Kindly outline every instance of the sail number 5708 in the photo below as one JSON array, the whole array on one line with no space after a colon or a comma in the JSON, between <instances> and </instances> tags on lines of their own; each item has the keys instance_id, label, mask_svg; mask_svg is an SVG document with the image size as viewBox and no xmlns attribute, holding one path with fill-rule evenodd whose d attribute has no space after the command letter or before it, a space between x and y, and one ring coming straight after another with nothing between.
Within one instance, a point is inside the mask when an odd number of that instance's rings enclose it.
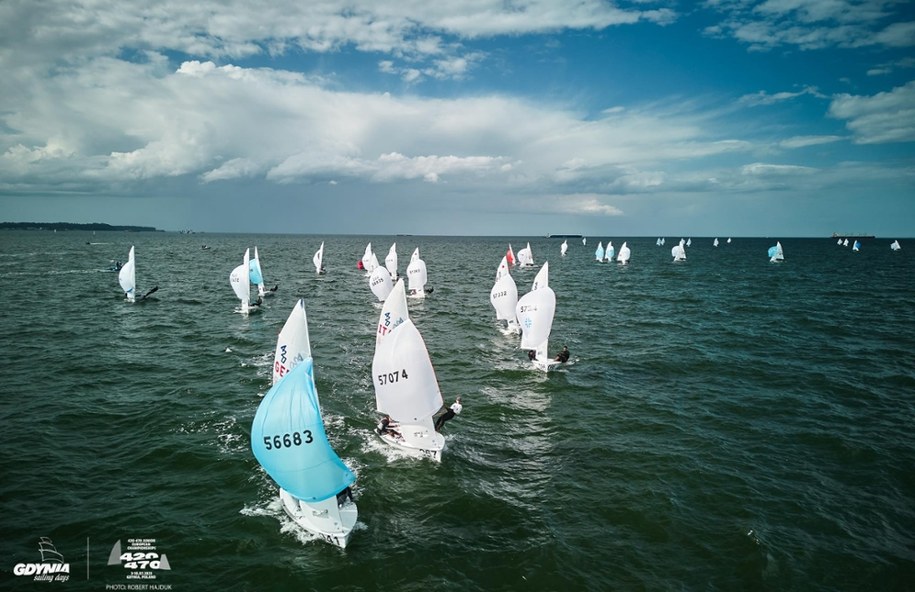
<instances>
[{"instance_id":1,"label":"sail number 5708","mask_svg":"<svg viewBox=\"0 0 915 592\"><path fill-rule=\"evenodd\" d=\"M263 437L264 443L267 450L286 448L294 446L299 446L303 444L309 444L313 442L312 432L309 430L303 430L301 433L297 432L290 434L267 436Z\"/></svg>"},{"instance_id":2,"label":"sail number 5708","mask_svg":"<svg viewBox=\"0 0 915 592\"><path fill-rule=\"evenodd\" d=\"M404 369L388 373L382 373L377 375L378 382L381 387L387 384L391 384L399 382L400 379L408 379L407 371Z\"/></svg>"}]
</instances>

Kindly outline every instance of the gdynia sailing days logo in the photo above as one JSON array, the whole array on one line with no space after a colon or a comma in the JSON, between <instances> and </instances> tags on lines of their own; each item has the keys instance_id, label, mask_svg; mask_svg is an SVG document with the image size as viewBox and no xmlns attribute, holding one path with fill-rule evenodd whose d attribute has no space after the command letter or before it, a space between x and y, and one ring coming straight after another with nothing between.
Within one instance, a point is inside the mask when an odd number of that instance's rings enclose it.
<instances>
[{"instance_id":1,"label":"gdynia sailing days logo","mask_svg":"<svg viewBox=\"0 0 915 592\"><path fill-rule=\"evenodd\" d=\"M109 556L108 565L122 565L128 572L126 578L133 580L156 580L156 571L171 570L167 556L163 553L159 554L157 550L156 539L146 539L132 538L127 540L126 548L122 548L121 540L117 541L113 546Z\"/></svg>"},{"instance_id":2,"label":"gdynia sailing days logo","mask_svg":"<svg viewBox=\"0 0 915 592\"><path fill-rule=\"evenodd\" d=\"M41 557L41 563L19 563L14 566L13 573L17 576L33 576L33 581L55 581L64 582L69 579L70 565L64 561L63 555L57 551L51 539L47 537L39 537L39 550Z\"/></svg>"}]
</instances>

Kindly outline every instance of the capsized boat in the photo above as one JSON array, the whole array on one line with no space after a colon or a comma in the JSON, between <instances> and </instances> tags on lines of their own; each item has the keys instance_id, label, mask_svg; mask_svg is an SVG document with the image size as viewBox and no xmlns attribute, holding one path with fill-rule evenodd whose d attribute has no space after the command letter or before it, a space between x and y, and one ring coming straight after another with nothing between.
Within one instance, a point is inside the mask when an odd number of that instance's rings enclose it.
<instances>
[{"instance_id":1,"label":"capsized boat","mask_svg":"<svg viewBox=\"0 0 915 592\"><path fill-rule=\"evenodd\" d=\"M327 542L345 549L358 517L358 511L350 490L355 481L355 476L334 451L327 437L316 390L304 302L299 299L278 337L274 368L275 383L262 400L256 412L251 431L252 450L259 463L279 487L279 496L285 511L296 524Z\"/></svg>"},{"instance_id":2,"label":"capsized boat","mask_svg":"<svg viewBox=\"0 0 915 592\"><path fill-rule=\"evenodd\" d=\"M439 461L445 446L444 437L435 430L432 417L443 406L443 400L431 361L422 336L409 317L403 280L399 279L383 305L377 328L375 351L372 364L372 376L378 412L389 416L393 422L390 429L378 432L379 437L387 444L402 450L415 457L424 457Z\"/></svg>"},{"instance_id":3,"label":"capsized boat","mask_svg":"<svg viewBox=\"0 0 915 592\"><path fill-rule=\"evenodd\" d=\"M326 272L323 263L324 245L323 240L319 248L315 253L312 260L317 274L322 274Z\"/></svg>"},{"instance_id":4,"label":"capsized boat","mask_svg":"<svg viewBox=\"0 0 915 592\"><path fill-rule=\"evenodd\" d=\"M490 298L491 303L495 310L497 320L506 322L501 329L505 335L521 333L516 316L516 307L518 299L517 287L514 280L510 274L507 258L503 257L497 270L495 283L491 291Z\"/></svg>"},{"instance_id":5,"label":"capsized boat","mask_svg":"<svg viewBox=\"0 0 915 592\"><path fill-rule=\"evenodd\" d=\"M548 286L548 262L545 262L535 278L531 291L521 297L516 306L516 315L522 330L521 341L520 345L521 349L534 352L530 360L535 367L546 372L553 366L561 363L549 357L548 350L548 342L555 312L556 300L554 291Z\"/></svg>"},{"instance_id":6,"label":"capsized boat","mask_svg":"<svg viewBox=\"0 0 915 592\"><path fill-rule=\"evenodd\" d=\"M417 246L412 254L410 262L406 270L409 284L408 289L408 295L412 298L416 298L420 299L425 298L426 294L425 286L428 279L425 261L420 258L419 249Z\"/></svg>"}]
</instances>

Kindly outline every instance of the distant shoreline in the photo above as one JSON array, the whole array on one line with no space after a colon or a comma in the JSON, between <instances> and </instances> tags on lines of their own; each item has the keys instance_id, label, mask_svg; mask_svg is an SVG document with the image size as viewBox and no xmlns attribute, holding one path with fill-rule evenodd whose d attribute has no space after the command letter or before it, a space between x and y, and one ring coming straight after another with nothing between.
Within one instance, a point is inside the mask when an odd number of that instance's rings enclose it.
<instances>
[{"instance_id":1,"label":"distant shoreline","mask_svg":"<svg viewBox=\"0 0 915 592\"><path fill-rule=\"evenodd\" d=\"M108 231L145 232L165 232L154 227L123 225L111 225L103 223L72 223L58 222L52 223L46 222L42 223L34 222L0 222L0 229L25 230L51 230L55 231L60 230L66 231L75 230Z\"/></svg>"}]
</instances>

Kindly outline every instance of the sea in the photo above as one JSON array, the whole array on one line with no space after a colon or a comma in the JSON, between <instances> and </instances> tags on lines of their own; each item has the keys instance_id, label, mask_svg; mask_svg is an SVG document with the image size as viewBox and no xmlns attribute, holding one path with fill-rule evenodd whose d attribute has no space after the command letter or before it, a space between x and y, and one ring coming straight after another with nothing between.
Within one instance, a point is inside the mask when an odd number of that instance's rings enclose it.
<instances>
[{"instance_id":1,"label":"sea","mask_svg":"<svg viewBox=\"0 0 915 592\"><path fill-rule=\"evenodd\" d=\"M470 237L1 231L0 252L2 396L0 400L0 590L348 591L556 591L915 590L915 241L901 240L902 251L890 250L893 237L864 240L859 253L828 238L758 238L692 237L685 261L673 263L669 248L681 238L606 236L568 239L568 255L560 256L561 239L542 237ZM357 527L345 551L300 531L283 513L274 484L252 455L249 430L259 403L269 388L276 335L300 297L307 309L317 385L328 436L339 456L356 474ZM356 264L370 241L380 261L395 241L401 275L415 248L426 262L432 294L410 305L410 315L425 340L446 405L461 395L464 411L445 425L446 447L441 463L404 457L381 443L372 431L378 420L370 371L380 306ZM549 348L570 347L571 361L548 374L532 368L516 337L502 335L489 299L498 265L510 244L515 253L529 242L537 267L511 271L522 295L546 261L557 304ZM256 246L267 287L278 287L255 315L240 315L228 275ZM139 294L159 288L141 303L126 303L111 265L126 258L134 245ZM595 262L596 244L631 247L629 265ZM326 275L316 276L311 257L324 241ZM785 262L771 263L766 251L779 240Z\"/></svg>"}]
</instances>

